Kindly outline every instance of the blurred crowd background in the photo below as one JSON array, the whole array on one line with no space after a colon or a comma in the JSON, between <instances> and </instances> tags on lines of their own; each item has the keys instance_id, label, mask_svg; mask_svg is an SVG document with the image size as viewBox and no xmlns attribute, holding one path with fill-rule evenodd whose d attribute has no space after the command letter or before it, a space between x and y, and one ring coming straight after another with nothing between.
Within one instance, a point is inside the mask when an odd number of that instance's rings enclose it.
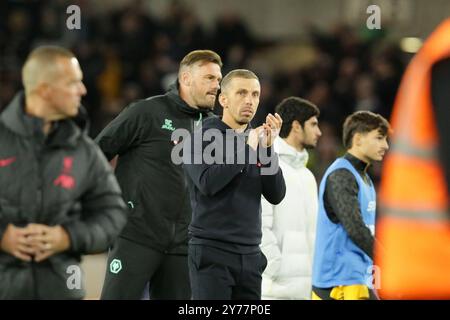
<instances>
[{"instance_id":1,"label":"blurred crowd background","mask_svg":"<svg viewBox=\"0 0 450 320\"><path fill-rule=\"evenodd\" d=\"M205 9L200 1L157 1L159 10L153 10L155 1L136 0L94 1L22 1L2 0L0 6L0 110L6 106L21 86L20 69L28 53L35 45L51 43L61 44L73 50L80 61L88 93L82 101L92 119L90 133L93 137L131 101L162 93L175 79L179 62L184 55L193 49L212 49L220 54L224 62L223 75L233 68L248 68L259 74L262 85L262 96L258 112L253 122L258 126L283 98L293 95L305 98L316 104L321 110L320 127L323 133L316 150L311 152L310 167L319 180L328 164L341 154L341 127L346 116L355 110L371 110L389 118L397 89L404 69L416 49L404 43L406 35L424 37L440 20L426 22L428 29L408 34L418 22L414 17L418 6L434 7L438 11L441 1L410 1L412 8L404 1L368 1L336 0L331 7L325 4L330 0L316 1L320 8L309 2L302 14L290 13L288 17L295 21L278 21L296 29L282 36L259 30L258 25L265 30L278 22L249 19L265 10L282 10L289 12L293 2L289 0L275 1L271 8L263 8L268 1L257 2L248 0L241 0L243 7L235 0L230 8L222 3L214 16L208 16L208 24L204 23ZM365 9L373 2L381 5L381 29L369 30L366 25L368 14ZM81 9L81 30L70 30L66 27L67 7L76 3ZM343 15L341 19L315 21L315 16L306 17L320 9L327 10L338 8ZM356 18L349 20L346 8L352 8ZM210 8L216 0L203 0ZM389 17L383 16L383 9L388 6ZM375 166L374 173L377 178L379 167ZM221 113L218 105L216 112Z\"/></svg>"}]
</instances>

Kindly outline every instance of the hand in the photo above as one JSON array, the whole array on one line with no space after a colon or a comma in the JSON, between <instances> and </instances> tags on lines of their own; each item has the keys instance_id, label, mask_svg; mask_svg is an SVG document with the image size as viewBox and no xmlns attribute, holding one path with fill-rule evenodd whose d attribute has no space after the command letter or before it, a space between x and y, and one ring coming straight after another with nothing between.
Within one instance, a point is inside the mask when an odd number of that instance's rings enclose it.
<instances>
[{"instance_id":1,"label":"hand","mask_svg":"<svg viewBox=\"0 0 450 320\"><path fill-rule=\"evenodd\" d=\"M30 245L30 237L31 235L27 229L14 226L13 224L8 224L0 243L0 248L4 251L23 261L31 261L33 257L35 252L34 248Z\"/></svg>"},{"instance_id":2,"label":"hand","mask_svg":"<svg viewBox=\"0 0 450 320\"><path fill-rule=\"evenodd\" d=\"M34 259L36 262L40 262L57 253L62 252L66 250L70 247L70 239L68 233L60 225L54 226L49 226L41 224L29 224L26 229L32 234L29 238L29 244L33 247L34 251Z\"/></svg>"},{"instance_id":3,"label":"hand","mask_svg":"<svg viewBox=\"0 0 450 320\"><path fill-rule=\"evenodd\" d=\"M263 134L264 128L265 127L261 126L250 130L249 135L247 142L247 143L250 147L256 151L259 143L259 140L261 137L262 132Z\"/></svg>"},{"instance_id":4,"label":"hand","mask_svg":"<svg viewBox=\"0 0 450 320\"><path fill-rule=\"evenodd\" d=\"M263 140L262 141L262 145L267 148L271 146L276 138L278 136L281 129L282 124L282 120L279 114L275 112L275 116L271 114L268 114L266 118L266 123L263 124L264 132Z\"/></svg>"}]
</instances>

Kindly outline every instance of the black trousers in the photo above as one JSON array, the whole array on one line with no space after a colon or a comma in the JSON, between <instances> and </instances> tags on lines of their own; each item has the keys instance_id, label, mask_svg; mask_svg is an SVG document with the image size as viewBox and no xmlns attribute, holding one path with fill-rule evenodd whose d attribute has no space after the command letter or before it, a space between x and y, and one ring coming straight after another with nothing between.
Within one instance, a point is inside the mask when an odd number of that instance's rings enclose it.
<instances>
[{"instance_id":1,"label":"black trousers","mask_svg":"<svg viewBox=\"0 0 450 320\"><path fill-rule=\"evenodd\" d=\"M189 279L188 264L186 255L177 255L165 254L150 248L120 237L119 236L109 253L106 274L101 296L102 300L117 299L129 299L138 300L142 298L144 289L149 281L149 295L150 299L190 299L191 295Z\"/></svg>"},{"instance_id":2,"label":"black trousers","mask_svg":"<svg viewBox=\"0 0 450 320\"><path fill-rule=\"evenodd\" d=\"M218 248L201 245L189 245L189 252L188 256L190 280L191 280L192 296L194 300L261 300L261 288L262 274L267 264L267 260L262 252L247 254L241 254L229 252Z\"/></svg>"}]
</instances>

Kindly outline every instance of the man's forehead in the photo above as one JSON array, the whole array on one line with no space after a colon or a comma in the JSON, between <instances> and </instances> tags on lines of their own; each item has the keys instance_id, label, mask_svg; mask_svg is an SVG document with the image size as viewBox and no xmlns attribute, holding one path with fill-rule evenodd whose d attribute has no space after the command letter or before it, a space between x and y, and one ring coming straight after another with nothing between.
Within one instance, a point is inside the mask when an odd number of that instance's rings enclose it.
<instances>
[{"instance_id":1,"label":"man's forehead","mask_svg":"<svg viewBox=\"0 0 450 320\"><path fill-rule=\"evenodd\" d=\"M78 78L82 78L83 74L78 61L75 57L70 58L62 57L56 60L54 72L54 76L57 77L73 78L74 77Z\"/></svg>"},{"instance_id":2,"label":"man's forehead","mask_svg":"<svg viewBox=\"0 0 450 320\"><path fill-rule=\"evenodd\" d=\"M192 65L192 69L197 70L204 73L221 73L221 69L219 65L213 62L205 61L198 61Z\"/></svg>"},{"instance_id":3,"label":"man's forehead","mask_svg":"<svg viewBox=\"0 0 450 320\"><path fill-rule=\"evenodd\" d=\"M78 58L73 57L71 58L70 59L70 64L76 67L79 67L79 63L77 59Z\"/></svg>"},{"instance_id":4,"label":"man's forehead","mask_svg":"<svg viewBox=\"0 0 450 320\"><path fill-rule=\"evenodd\" d=\"M318 122L318 120L317 116L314 116L310 118L305 122L308 122L312 124L317 124Z\"/></svg>"},{"instance_id":5,"label":"man's forehead","mask_svg":"<svg viewBox=\"0 0 450 320\"><path fill-rule=\"evenodd\" d=\"M253 78L247 78L238 77L231 79L230 84L236 89L256 90L260 91L260 84L258 80Z\"/></svg>"},{"instance_id":6,"label":"man's forehead","mask_svg":"<svg viewBox=\"0 0 450 320\"><path fill-rule=\"evenodd\" d=\"M80 66L78 61L77 58L73 57L69 58L65 57L58 57L55 62L55 65L61 68L62 69L72 68L75 69L80 69Z\"/></svg>"},{"instance_id":7,"label":"man's forehead","mask_svg":"<svg viewBox=\"0 0 450 320\"><path fill-rule=\"evenodd\" d=\"M370 131L369 134L374 135L380 135L384 136L385 135L380 127L379 127L377 128L376 128Z\"/></svg>"}]
</instances>

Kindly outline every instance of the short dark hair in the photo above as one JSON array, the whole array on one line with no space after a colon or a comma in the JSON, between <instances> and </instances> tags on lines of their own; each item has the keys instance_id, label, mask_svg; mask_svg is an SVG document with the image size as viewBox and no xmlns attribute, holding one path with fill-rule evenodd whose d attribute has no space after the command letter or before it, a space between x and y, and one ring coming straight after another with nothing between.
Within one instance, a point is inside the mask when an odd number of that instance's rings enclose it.
<instances>
[{"instance_id":1,"label":"short dark hair","mask_svg":"<svg viewBox=\"0 0 450 320\"><path fill-rule=\"evenodd\" d=\"M232 79L237 78L251 79L255 79L259 81L259 79L254 72L251 71L246 69L235 69L226 74L226 75L222 80L221 84L222 92L224 91L229 84Z\"/></svg>"},{"instance_id":2,"label":"short dark hair","mask_svg":"<svg viewBox=\"0 0 450 320\"><path fill-rule=\"evenodd\" d=\"M202 62L206 63L209 62L214 63L220 66L221 67L223 66L221 58L217 53L211 50L194 50L189 53L184 57L180 63L180 69L184 67L188 67L198 62Z\"/></svg>"},{"instance_id":3,"label":"short dark hair","mask_svg":"<svg viewBox=\"0 0 450 320\"><path fill-rule=\"evenodd\" d=\"M295 120L299 122L302 127L304 127L304 123L314 116L317 117L320 115L320 111L317 106L307 100L297 97L288 97L283 100L276 106L275 110L281 117L283 121L279 136L282 138L286 138L289 134L292 128L292 124Z\"/></svg>"},{"instance_id":4,"label":"short dark hair","mask_svg":"<svg viewBox=\"0 0 450 320\"><path fill-rule=\"evenodd\" d=\"M343 142L344 146L348 151L352 146L352 142L353 136L357 133L368 133L373 130L378 129L381 135L387 136L390 126L388 122L385 118L378 114L368 111L357 111L347 117L344 123L343 128Z\"/></svg>"}]
</instances>

